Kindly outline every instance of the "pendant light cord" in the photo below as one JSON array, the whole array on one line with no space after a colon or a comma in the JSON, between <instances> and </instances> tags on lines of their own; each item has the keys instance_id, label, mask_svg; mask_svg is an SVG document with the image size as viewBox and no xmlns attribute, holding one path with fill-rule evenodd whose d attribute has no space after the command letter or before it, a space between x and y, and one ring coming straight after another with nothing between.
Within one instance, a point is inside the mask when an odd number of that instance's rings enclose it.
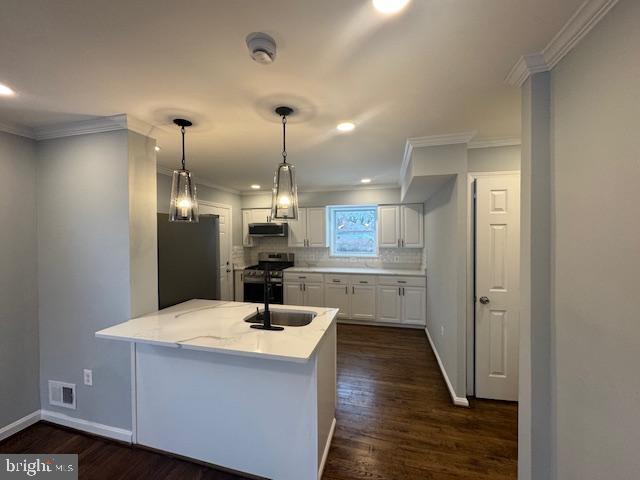
<instances>
[{"instance_id":1,"label":"pendant light cord","mask_svg":"<svg viewBox=\"0 0 640 480\"><path fill-rule=\"evenodd\" d=\"M183 126L181 127L182 141L182 170L186 170L185 165L185 127Z\"/></svg>"},{"instance_id":2,"label":"pendant light cord","mask_svg":"<svg viewBox=\"0 0 640 480\"><path fill-rule=\"evenodd\" d=\"M287 158L286 143L286 126L287 120L286 115L282 115L283 136L283 152L282 150L283 163L286 163Z\"/></svg>"}]
</instances>

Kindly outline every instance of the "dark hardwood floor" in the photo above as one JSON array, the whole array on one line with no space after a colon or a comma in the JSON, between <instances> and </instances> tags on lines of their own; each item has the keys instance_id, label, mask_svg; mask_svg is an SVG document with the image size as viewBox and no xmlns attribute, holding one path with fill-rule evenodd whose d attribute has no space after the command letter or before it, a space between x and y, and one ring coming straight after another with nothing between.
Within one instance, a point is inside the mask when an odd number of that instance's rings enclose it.
<instances>
[{"instance_id":1,"label":"dark hardwood floor","mask_svg":"<svg viewBox=\"0 0 640 480\"><path fill-rule=\"evenodd\" d=\"M470 409L452 406L445 384L423 331L374 327L338 325L338 398L337 425L323 480L382 480L515 479L517 456L517 408L515 404L474 400ZM79 433L41 422L0 443L0 453L79 453L79 478L116 480L135 479L188 479L235 480L243 478L184 460Z\"/></svg>"}]
</instances>

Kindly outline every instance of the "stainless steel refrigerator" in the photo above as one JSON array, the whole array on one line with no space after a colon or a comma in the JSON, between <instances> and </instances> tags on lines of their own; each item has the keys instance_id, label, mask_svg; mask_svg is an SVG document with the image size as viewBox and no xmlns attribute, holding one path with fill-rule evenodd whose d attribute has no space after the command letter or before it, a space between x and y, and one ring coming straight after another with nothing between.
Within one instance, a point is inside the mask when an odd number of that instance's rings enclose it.
<instances>
[{"instance_id":1,"label":"stainless steel refrigerator","mask_svg":"<svg viewBox=\"0 0 640 480\"><path fill-rule=\"evenodd\" d=\"M169 222L169 215L160 213L157 217L158 245L158 287L159 309L165 308L192 299L220 299L219 245L219 229L218 216L212 215L201 215L198 223L185 223Z\"/></svg>"}]
</instances>

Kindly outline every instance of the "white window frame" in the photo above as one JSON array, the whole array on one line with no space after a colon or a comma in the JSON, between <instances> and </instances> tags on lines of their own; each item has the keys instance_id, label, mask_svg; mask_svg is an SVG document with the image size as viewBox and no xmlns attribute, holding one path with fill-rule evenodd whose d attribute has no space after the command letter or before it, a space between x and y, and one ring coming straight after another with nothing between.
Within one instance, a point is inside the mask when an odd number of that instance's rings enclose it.
<instances>
[{"instance_id":1,"label":"white window frame","mask_svg":"<svg viewBox=\"0 0 640 480\"><path fill-rule=\"evenodd\" d=\"M375 258L379 257L378 237L378 224L377 205L367 205L335 205L327 206L327 216L329 244L330 249L329 253L331 257L348 258L348 257L357 258ZM372 254L354 253L342 253L334 251L335 244L334 237L335 224L334 221L334 213L341 210L374 210L376 217L376 227L374 235L375 245L375 250Z\"/></svg>"}]
</instances>

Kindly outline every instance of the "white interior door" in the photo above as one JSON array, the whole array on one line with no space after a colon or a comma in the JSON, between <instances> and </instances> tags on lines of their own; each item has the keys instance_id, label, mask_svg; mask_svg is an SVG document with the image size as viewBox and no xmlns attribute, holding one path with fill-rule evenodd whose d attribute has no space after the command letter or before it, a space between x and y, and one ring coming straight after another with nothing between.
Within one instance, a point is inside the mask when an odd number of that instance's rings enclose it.
<instances>
[{"instance_id":1,"label":"white interior door","mask_svg":"<svg viewBox=\"0 0 640 480\"><path fill-rule=\"evenodd\" d=\"M520 234L520 175L494 175L476 179L476 322L475 334L476 350L476 397L516 401L518 392L519 292Z\"/></svg>"},{"instance_id":2,"label":"white interior door","mask_svg":"<svg viewBox=\"0 0 640 480\"><path fill-rule=\"evenodd\" d=\"M232 248L232 238L231 209L228 207L199 204L199 209L201 214L211 214L219 216L219 231L220 285L221 300L234 301L233 288L233 269L231 264Z\"/></svg>"}]
</instances>

